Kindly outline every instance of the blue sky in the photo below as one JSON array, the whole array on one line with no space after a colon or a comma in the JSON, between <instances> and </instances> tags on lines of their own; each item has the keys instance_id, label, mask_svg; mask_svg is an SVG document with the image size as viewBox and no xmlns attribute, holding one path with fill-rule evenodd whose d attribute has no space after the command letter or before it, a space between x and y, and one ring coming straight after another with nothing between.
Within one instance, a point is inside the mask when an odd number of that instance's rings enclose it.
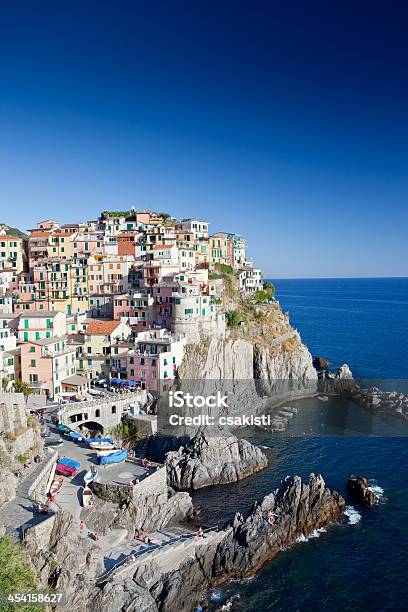
<instances>
[{"instance_id":1,"label":"blue sky","mask_svg":"<svg viewBox=\"0 0 408 612\"><path fill-rule=\"evenodd\" d=\"M0 220L24 229L49 216L65 222L95 218L99 210L138 207L170 212L176 216L198 216L210 220L212 230L233 230L247 236L250 252L269 277L407 276L408 116L408 48L406 38L408 11L404 3L368 2L252 2L107 2L11 3L2 6L0 30Z\"/></svg>"}]
</instances>

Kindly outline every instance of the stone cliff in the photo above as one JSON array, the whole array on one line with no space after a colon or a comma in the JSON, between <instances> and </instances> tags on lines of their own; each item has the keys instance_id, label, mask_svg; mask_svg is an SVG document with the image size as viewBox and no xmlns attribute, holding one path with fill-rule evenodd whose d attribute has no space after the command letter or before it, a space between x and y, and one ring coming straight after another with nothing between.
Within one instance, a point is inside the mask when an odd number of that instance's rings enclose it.
<instances>
[{"instance_id":1,"label":"stone cliff","mask_svg":"<svg viewBox=\"0 0 408 612\"><path fill-rule=\"evenodd\" d=\"M26 408L26 403L23 393L0 393L0 507L14 498L18 484L23 474L24 466L29 464L35 455L43 456L43 441L40 436L38 420L31 416Z\"/></svg>"},{"instance_id":2,"label":"stone cliff","mask_svg":"<svg viewBox=\"0 0 408 612\"><path fill-rule=\"evenodd\" d=\"M187 347L185 356L178 372L179 381L183 389L188 386L193 387L196 394L205 386L205 381L212 381L215 389L219 380L232 391L231 410L235 412L250 407L255 410L267 398L277 403L291 397L315 393L317 389L317 372L313 366L311 353L302 342L299 334L289 323L287 316L283 314L278 304L274 303L258 307L242 321L241 325L228 330L225 337L202 337L199 343Z\"/></svg>"}]
</instances>

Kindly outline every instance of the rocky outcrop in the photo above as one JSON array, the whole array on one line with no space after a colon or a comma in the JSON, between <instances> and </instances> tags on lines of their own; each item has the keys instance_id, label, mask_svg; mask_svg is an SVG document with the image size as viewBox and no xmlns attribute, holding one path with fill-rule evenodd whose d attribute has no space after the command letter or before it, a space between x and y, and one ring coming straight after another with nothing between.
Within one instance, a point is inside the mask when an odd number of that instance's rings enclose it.
<instances>
[{"instance_id":1,"label":"rocky outcrop","mask_svg":"<svg viewBox=\"0 0 408 612\"><path fill-rule=\"evenodd\" d=\"M239 439L234 436L211 436L202 432L192 440L190 447L182 447L177 451L167 453L166 460L167 476L169 485L178 490L200 489L207 486L232 483L247 477L256 472L265 468L268 462L266 457L259 448L245 440Z\"/></svg>"},{"instance_id":2,"label":"rocky outcrop","mask_svg":"<svg viewBox=\"0 0 408 612\"><path fill-rule=\"evenodd\" d=\"M153 591L160 610L167 611L178 609L182 612L190 611L198 600L200 592L212 584L222 582L229 578L242 578L253 574L280 551L295 543L299 537L310 535L314 531L338 520L345 505L344 499L337 493L327 488L322 477L311 474L308 483L303 483L298 476L286 479L278 490L265 497L260 503L256 503L247 517L237 514L232 524L224 530L216 542L212 541L208 546L203 542L196 552L194 558L187 559L179 569L163 577L161 583Z\"/></svg>"},{"instance_id":3,"label":"rocky outcrop","mask_svg":"<svg viewBox=\"0 0 408 612\"><path fill-rule=\"evenodd\" d=\"M351 476L347 484L347 490L352 500L364 506L371 507L377 504L379 500L376 494L370 489L368 481L366 478L359 476Z\"/></svg>"},{"instance_id":4,"label":"rocky outcrop","mask_svg":"<svg viewBox=\"0 0 408 612\"><path fill-rule=\"evenodd\" d=\"M131 540L136 531L143 529L150 531L154 531L180 521L191 516L193 512L193 506L191 498L187 492L175 492L167 486L165 470L163 468L163 479L159 478L151 483L146 482L147 486L143 487L143 483L134 487L135 491L132 497L122 500L120 504L96 498L92 512L87 519L88 528L101 534L105 533L113 528L125 528ZM140 485L140 491L137 490Z\"/></svg>"},{"instance_id":5,"label":"rocky outcrop","mask_svg":"<svg viewBox=\"0 0 408 612\"><path fill-rule=\"evenodd\" d=\"M320 374L319 387L320 392L341 395L349 399L369 411L382 412L408 420L408 395L395 391L384 391L375 386L371 387L366 387L358 383L353 377L353 375L348 365L344 364L334 372L330 372L326 371Z\"/></svg>"},{"instance_id":6,"label":"rocky outcrop","mask_svg":"<svg viewBox=\"0 0 408 612\"><path fill-rule=\"evenodd\" d=\"M116 612L120 611L127 612L157 612L158 609L155 600L148 590L140 586L133 580L122 580L121 579L110 582L92 598L86 609L93 612Z\"/></svg>"},{"instance_id":7,"label":"rocky outcrop","mask_svg":"<svg viewBox=\"0 0 408 612\"><path fill-rule=\"evenodd\" d=\"M38 576L42 586L54 588L58 592L64 592L67 601L60 609L73 610L86 610L97 577L102 574L104 568L102 551L95 543L79 534L79 525L75 524L73 517L69 512L61 511L27 531L24 545Z\"/></svg>"},{"instance_id":8,"label":"rocky outcrop","mask_svg":"<svg viewBox=\"0 0 408 612\"><path fill-rule=\"evenodd\" d=\"M330 364L329 363L326 359L320 356L315 356L313 359L313 367L314 367L318 370L324 370L328 369Z\"/></svg>"}]
</instances>

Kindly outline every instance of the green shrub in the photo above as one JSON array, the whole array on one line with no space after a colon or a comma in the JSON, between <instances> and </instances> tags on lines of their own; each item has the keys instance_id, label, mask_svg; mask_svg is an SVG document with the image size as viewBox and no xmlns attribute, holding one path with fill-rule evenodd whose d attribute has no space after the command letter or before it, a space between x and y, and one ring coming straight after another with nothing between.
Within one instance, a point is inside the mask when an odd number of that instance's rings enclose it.
<instances>
[{"instance_id":1,"label":"green shrub","mask_svg":"<svg viewBox=\"0 0 408 612\"><path fill-rule=\"evenodd\" d=\"M239 326L242 320L242 316L238 310L230 310L232 311L227 311L225 314L227 322L227 326L230 327L235 327Z\"/></svg>"},{"instance_id":2,"label":"green shrub","mask_svg":"<svg viewBox=\"0 0 408 612\"><path fill-rule=\"evenodd\" d=\"M9 536L5 536L0 539L0 592L4 593L11 592L17 592L27 590L35 590L37 587L36 579L33 570L25 557L24 552L20 544L15 543ZM44 610L43 606L23 605L17 607L2 605L0 611L16 610L35 611Z\"/></svg>"}]
</instances>

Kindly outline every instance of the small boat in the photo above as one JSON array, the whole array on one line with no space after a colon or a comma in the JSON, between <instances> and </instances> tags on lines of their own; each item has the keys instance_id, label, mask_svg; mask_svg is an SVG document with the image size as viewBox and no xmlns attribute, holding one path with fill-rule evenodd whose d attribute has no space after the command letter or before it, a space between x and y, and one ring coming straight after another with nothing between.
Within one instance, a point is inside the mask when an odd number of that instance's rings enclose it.
<instances>
[{"instance_id":1,"label":"small boat","mask_svg":"<svg viewBox=\"0 0 408 612\"><path fill-rule=\"evenodd\" d=\"M64 457L59 459L58 463L72 467L76 469L77 471L80 467L80 463L76 461L66 457Z\"/></svg>"},{"instance_id":2,"label":"small boat","mask_svg":"<svg viewBox=\"0 0 408 612\"><path fill-rule=\"evenodd\" d=\"M318 396L318 400L326 402L330 399L326 396Z\"/></svg>"},{"instance_id":3,"label":"small boat","mask_svg":"<svg viewBox=\"0 0 408 612\"><path fill-rule=\"evenodd\" d=\"M59 477L54 479L51 485L49 492L50 499L54 501L55 497L61 489L63 484L63 477Z\"/></svg>"},{"instance_id":4,"label":"small boat","mask_svg":"<svg viewBox=\"0 0 408 612\"><path fill-rule=\"evenodd\" d=\"M76 476L77 472L76 468L66 465L59 463L57 463L56 468L56 473L63 476L70 477L72 477L71 478Z\"/></svg>"},{"instance_id":5,"label":"small boat","mask_svg":"<svg viewBox=\"0 0 408 612\"><path fill-rule=\"evenodd\" d=\"M114 449L98 450L97 449L96 453L98 457L105 456L115 453L120 451L120 449L112 448Z\"/></svg>"},{"instance_id":6,"label":"small boat","mask_svg":"<svg viewBox=\"0 0 408 612\"><path fill-rule=\"evenodd\" d=\"M107 442L104 441L100 442L92 442L90 445L92 449L97 450L110 450L114 448L114 444L110 442Z\"/></svg>"},{"instance_id":7,"label":"small boat","mask_svg":"<svg viewBox=\"0 0 408 612\"><path fill-rule=\"evenodd\" d=\"M113 439L109 437L104 438L100 437L101 438L84 438L84 442L89 445L96 443L106 442L113 443Z\"/></svg>"},{"instance_id":8,"label":"small boat","mask_svg":"<svg viewBox=\"0 0 408 612\"><path fill-rule=\"evenodd\" d=\"M114 463L118 463L126 460L128 455L128 451L126 450L122 450L107 456L103 456L99 458L100 464L103 465Z\"/></svg>"},{"instance_id":9,"label":"small boat","mask_svg":"<svg viewBox=\"0 0 408 612\"><path fill-rule=\"evenodd\" d=\"M73 440L78 441L82 441L83 439L83 437L81 435L74 431L70 431L69 434L69 435Z\"/></svg>"},{"instance_id":10,"label":"small boat","mask_svg":"<svg viewBox=\"0 0 408 612\"><path fill-rule=\"evenodd\" d=\"M45 441L44 446L46 448L55 448L63 445L63 440L59 438L60 439L49 440Z\"/></svg>"},{"instance_id":11,"label":"small boat","mask_svg":"<svg viewBox=\"0 0 408 612\"><path fill-rule=\"evenodd\" d=\"M98 469L94 467L93 467L85 474L84 479L84 481L85 485L86 485L91 482L97 477L98 473Z\"/></svg>"},{"instance_id":12,"label":"small boat","mask_svg":"<svg viewBox=\"0 0 408 612\"><path fill-rule=\"evenodd\" d=\"M61 423L59 425L58 423L58 428L62 433L69 434L71 431L68 427Z\"/></svg>"},{"instance_id":13,"label":"small boat","mask_svg":"<svg viewBox=\"0 0 408 612\"><path fill-rule=\"evenodd\" d=\"M94 504L93 498L93 494L90 488L86 486L82 489L82 493L83 507L92 507Z\"/></svg>"}]
</instances>

